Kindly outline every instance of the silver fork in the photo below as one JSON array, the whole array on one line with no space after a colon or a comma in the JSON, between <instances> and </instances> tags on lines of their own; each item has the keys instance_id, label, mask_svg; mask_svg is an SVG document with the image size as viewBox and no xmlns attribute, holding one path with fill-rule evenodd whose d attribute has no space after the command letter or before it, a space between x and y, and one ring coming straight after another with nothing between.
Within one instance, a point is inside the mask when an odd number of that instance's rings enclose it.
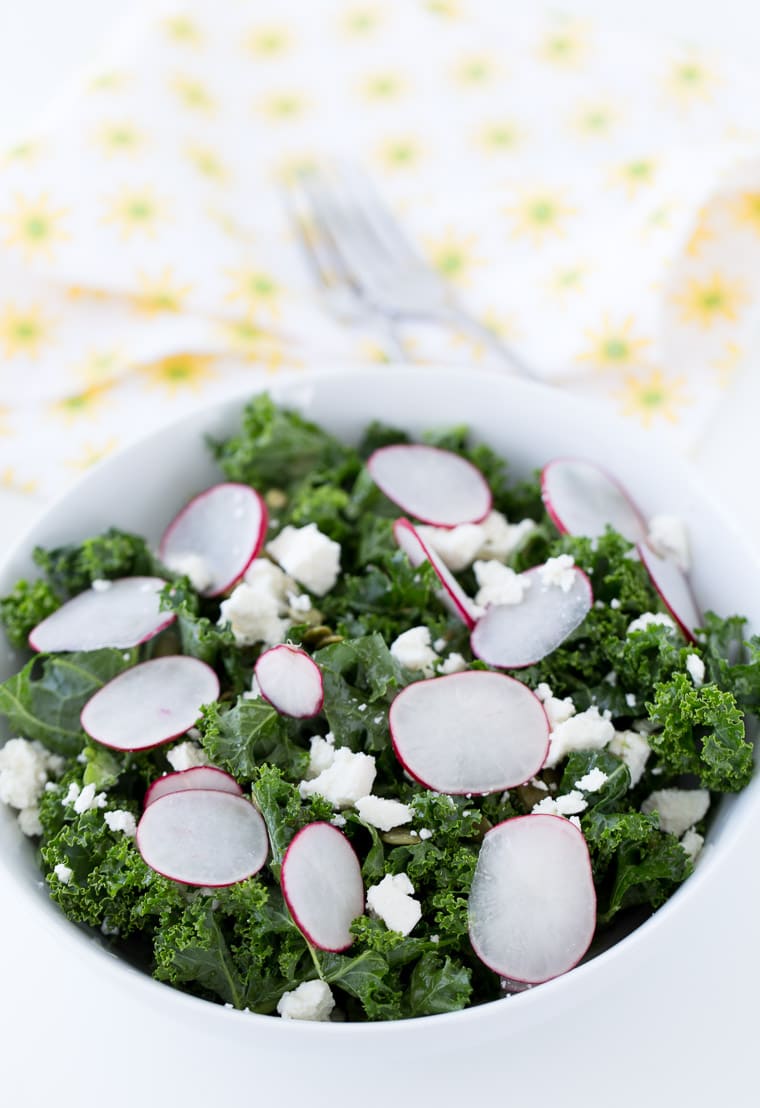
<instances>
[{"instance_id":1,"label":"silver fork","mask_svg":"<svg viewBox=\"0 0 760 1108\"><path fill-rule=\"evenodd\" d=\"M382 327L395 355L407 358L398 328L406 322L427 322L461 330L480 340L511 370L527 376L537 376L494 331L473 317L458 303L450 286L420 255L367 177L356 166L328 166L302 171L288 189L287 202L310 268L326 291L329 306L344 321L356 324L369 323Z\"/></svg>"}]
</instances>

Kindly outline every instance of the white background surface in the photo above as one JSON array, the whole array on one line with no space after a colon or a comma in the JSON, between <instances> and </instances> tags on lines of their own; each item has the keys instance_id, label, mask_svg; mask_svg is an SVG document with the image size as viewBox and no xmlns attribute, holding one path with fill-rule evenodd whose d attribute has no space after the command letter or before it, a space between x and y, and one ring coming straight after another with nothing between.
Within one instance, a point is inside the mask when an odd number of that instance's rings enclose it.
<instances>
[{"instance_id":1,"label":"white background surface","mask_svg":"<svg viewBox=\"0 0 760 1108\"><path fill-rule=\"evenodd\" d=\"M568 1039L530 1075L523 1073L524 1054L518 1043L494 1044L503 1059L503 1075L494 1079L493 1094L525 1101L518 1091L533 1089L538 1101L575 1105L685 1104L697 1108L721 1101L740 1108L756 1104L755 1057L760 968L756 921L760 916L760 868L756 860L760 826L754 844L749 837L714 885L715 913L695 921L692 945L651 966L652 1009L637 1016L657 1027L657 1036L645 1035L647 1054L640 1055L641 1033L631 1023L625 1004L609 993L600 998L606 1013L568 1013ZM108 1010L96 1014L102 1037L98 1044L77 1030L77 1013L82 1013L78 969L59 956L34 920L18 921L0 891L0 1098L16 1108L56 1103L68 1108L90 1101L110 1105L174 1103L195 1106L231 1097L236 1087L247 1101L257 1099L267 1061L243 1050L236 1034L226 1047L216 1042L205 1064L203 1041L179 1024L166 1030L167 1042L141 1036L139 1007L134 1009L135 1025ZM36 123L80 69L95 59L100 47L137 5L113 0L0 0L0 146L18 139ZM673 35L690 42L723 49L755 66L760 55L760 4L747 0L569 0L561 7L615 26ZM697 447L693 458L706 484L741 522L756 548L760 549L760 500L756 493L757 413L760 409L760 349L756 369L737 380L708 437ZM430 1100L443 1108L459 1102L480 1085L476 1074L437 1089L434 1064L421 1059L412 1085L399 1082L394 1101L400 1108L422 1102L421 1079L429 1082ZM331 1097L317 1093L312 1104L375 1104L370 1073L365 1088L346 1089L337 1073ZM30 510L7 495L0 500L2 541L10 540L30 517ZM661 986L671 967L687 984L676 998ZM585 1024L606 1027L605 1041L588 1041ZM280 1075L280 1104L292 1105L287 1073ZM616 1058L616 1082L603 1059ZM93 1026L93 1001L88 1001L87 1027ZM678 958L692 963L686 974ZM605 1073L604 1088L596 1082Z\"/></svg>"}]
</instances>

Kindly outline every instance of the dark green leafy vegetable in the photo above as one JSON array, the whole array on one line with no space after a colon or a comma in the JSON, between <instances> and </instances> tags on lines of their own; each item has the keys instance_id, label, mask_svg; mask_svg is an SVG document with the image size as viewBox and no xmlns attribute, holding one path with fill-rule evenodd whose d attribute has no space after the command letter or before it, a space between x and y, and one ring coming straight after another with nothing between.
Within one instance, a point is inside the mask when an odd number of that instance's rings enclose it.
<instances>
[{"instance_id":1,"label":"dark green leafy vegetable","mask_svg":"<svg viewBox=\"0 0 760 1108\"><path fill-rule=\"evenodd\" d=\"M0 599L0 620L5 628L9 642L16 647L22 649L27 647L28 636L35 626L54 612L62 603L50 584L41 579L30 582L23 580L18 581L9 595Z\"/></svg>"},{"instance_id":2,"label":"dark green leafy vegetable","mask_svg":"<svg viewBox=\"0 0 760 1108\"><path fill-rule=\"evenodd\" d=\"M102 534L86 540L80 544L72 544L49 550L38 547L34 550L34 560L42 570L56 594L64 598L75 595L91 585L93 580L145 575L166 575L164 571L151 552L144 538L111 527Z\"/></svg>"}]
</instances>

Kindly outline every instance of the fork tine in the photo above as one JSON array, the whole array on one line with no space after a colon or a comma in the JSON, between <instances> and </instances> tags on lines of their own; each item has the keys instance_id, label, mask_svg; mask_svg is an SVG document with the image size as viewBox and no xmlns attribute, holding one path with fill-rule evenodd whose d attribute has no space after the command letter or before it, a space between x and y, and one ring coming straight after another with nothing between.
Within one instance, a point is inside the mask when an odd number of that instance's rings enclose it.
<instances>
[{"instance_id":1,"label":"fork tine","mask_svg":"<svg viewBox=\"0 0 760 1108\"><path fill-rule=\"evenodd\" d=\"M343 170L344 177L350 188L350 194L357 211L362 213L364 220L370 225L377 240L383 248L397 263L409 265L427 265L403 230L397 218L391 211L371 182L370 178L356 165L347 165Z\"/></svg>"},{"instance_id":2,"label":"fork tine","mask_svg":"<svg viewBox=\"0 0 760 1108\"><path fill-rule=\"evenodd\" d=\"M369 281L378 264L378 248L368 228L362 219L358 218L353 206L341 195L339 187L331 181L321 172L312 172L302 178L302 183L315 220L331 243L332 249L340 255L344 267L352 275L352 279L360 292L367 293Z\"/></svg>"}]
</instances>

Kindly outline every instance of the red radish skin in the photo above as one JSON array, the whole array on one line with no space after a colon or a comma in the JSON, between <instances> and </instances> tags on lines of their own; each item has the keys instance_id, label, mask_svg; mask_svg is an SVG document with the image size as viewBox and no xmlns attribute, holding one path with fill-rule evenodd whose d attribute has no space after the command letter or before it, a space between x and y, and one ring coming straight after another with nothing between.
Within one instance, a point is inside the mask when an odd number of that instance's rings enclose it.
<instances>
[{"instance_id":1,"label":"red radish skin","mask_svg":"<svg viewBox=\"0 0 760 1108\"><path fill-rule=\"evenodd\" d=\"M471 631L482 611L465 592L451 572L434 550L426 544L413 524L407 518L401 518L394 521L393 532L397 543L407 556L415 568L425 561L429 561L442 586L438 595L449 610L460 618Z\"/></svg>"},{"instance_id":2,"label":"red radish skin","mask_svg":"<svg viewBox=\"0 0 760 1108\"><path fill-rule=\"evenodd\" d=\"M588 849L583 835L572 823L560 816L537 814L509 819L493 827L484 836L469 896L469 933L474 952L485 965L506 979L526 984L538 984L567 972L581 960L593 939L596 919L596 897Z\"/></svg>"},{"instance_id":3,"label":"red radish skin","mask_svg":"<svg viewBox=\"0 0 760 1108\"><path fill-rule=\"evenodd\" d=\"M668 611L688 641L696 642L694 630L702 624L702 618L687 577L674 561L657 555L648 545L642 543L637 547L639 555L649 575L653 585Z\"/></svg>"},{"instance_id":4,"label":"red radish skin","mask_svg":"<svg viewBox=\"0 0 760 1108\"><path fill-rule=\"evenodd\" d=\"M243 796L243 790L234 777L217 767L211 766L195 766L188 769L166 774L152 782L145 794L144 809L161 797L170 793L197 789L228 792L233 795Z\"/></svg>"},{"instance_id":5,"label":"red radish skin","mask_svg":"<svg viewBox=\"0 0 760 1108\"><path fill-rule=\"evenodd\" d=\"M255 874L263 867L270 849L263 817L246 798L220 790L190 789L163 795L145 808L136 832L136 844L146 864L160 874L182 884L205 887L222 887L234 884Z\"/></svg>"},{"instance_id":6,"label":"red radish skin","mask_svg":"<svg viewBox=\"0 0 760 1108\"><path fill-rule=\"evenodd\" d=\"M353 920L363 914L365 893L359 861L348 839L339 829L326 822L315 822L301 829L292 840L284 856L281 871L281 885L284 898L294 921L309 942L320 949L332 952L347 950L354 941L349 927Z\"/></svg>"},{"instance_id":7,"label":"red radish skin","mask_svg":"<svg viewBox=\"0 0 760 1108\"><path fill-rule=\"evenodd\" d=\"M209 597L221 595L239 581L263 546L268 526L268 515L265 503L256 491L244 484L227 482L215 485L196 496L182 509L166 529L159 545L159 556L170 569L173 558L194 555L202 558L210 573L211 581L200 593Z\"/></svg>"},{"instance_id":8,"label":"red radish skin","mask_svg":"<svg viewBox=\"0 0 760 1108\"><path fill-rule=\"evenodd\" d=\"M540 566L527 571L524 576L531 578L531 587L527 589L520 604L491 605L476 624L472 632L470 641L473 654L487 664L498 668L515 669L525 668L536 663L556 649L585 619L594 602L592 586L588 576L579 567L573 567L574 585L568 592L555 585L542 585Z\"/></svg>"},{"instance_id":9,"label":"red radish skin","mask_svg":"<svg viewBox=\"0 0 760 1108\"><path fill-rule=\"evenodd\" d=\"M542 499L550 517L561 533L594 537L602 535L608 524L634 543L643 542L647 533L647 526L642 514L622 485L603 468L585 459L577 458L558 458L544 466L541 476Z\"/></svg>"},{"instance_id":10,"label":"red radish skin","mask_svg":"<svg viewBox=\"0 0 760 1108\"><path fill-rule=\"evenodd\" d=\"M488 515L492 506L492 493L482 473L470 462L455 453L423 444L395 444L377 449L367 460L368 471L383 493L403 510L422 522L442 527L451 527L466 523L478 523Z\"/></svg>"},{"instance_id":11,"label":"red radish skin","mask_svg":"<svg viewBox=\"0 0 760 1108\"><path fill-rule=\"evenodd\" d=\"M186 733L200 717L202 705L218 700L220 689L219 680L213 669L203 662L188 655L158 657L130 668L106 683L84 706L80 718L82 729L95 741L114 750L129 751L145 750L158 746Z\"/></svg>"},{"instance_id":12,"label":"red radish skin","mask_svg":"<svg viewBox=\"0 0 760 1108\"><path fill-rule=\"evenodd\" d=\"M31 631L28 640L31 649L40 652L75 652L106 648L129 649L149 640L174 622L175 613L160 611L158 594L167 582L160 578L138 576L112 580L107 588L100 590L88 589L69 600Z\"/></svg>"},{"instance_id":13,"label":"red radish skin","mask_svg":"<svg viewBox=\"0 0 760 1108\"><path fill-rule=\"evenodd\" d=\"M549 724L543 706L532 691L516 679L504 674L481 670L474 670L415 682L398 693L389 709L389 725L394 752L407 772L426 788L453 795L480 794L502 791L528 781L542 768L549 750Z\"/></svg>"},{"instance_id":14,"label":"red radish skin","mask_svg":"<svg viewBox=\"0 0 760 1108\"><path fill-rule=\"evenodd\" d=\"M254 672L262 695L280 714L299 719L311 718L321 711L324 700L323 678L319 667L309 654L299 648L286 644L280 644L262 653L254 666Z\"/></svg>"}]
</instances>

